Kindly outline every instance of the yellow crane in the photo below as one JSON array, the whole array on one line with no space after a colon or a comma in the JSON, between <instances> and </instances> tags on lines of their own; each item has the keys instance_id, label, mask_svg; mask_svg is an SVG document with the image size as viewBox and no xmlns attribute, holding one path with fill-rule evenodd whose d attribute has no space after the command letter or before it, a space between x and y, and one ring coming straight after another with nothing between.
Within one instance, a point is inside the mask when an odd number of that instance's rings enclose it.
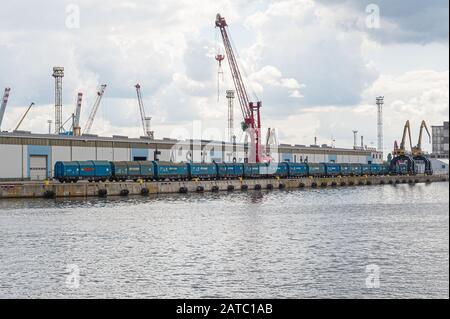
<instances>
[{"instance_id":1,"label":"yellow crane","mask_svg":"<svg viewBox=\"0 0 450 319\"><path fill-rule=\"evenodd\" d=\"M425 129L429 138L429 143L431 143L431 135L427 126L426 122L423 120L421 124L420 129L419 135L418 142L416 146L412 148L412 152L413 156L419 156L423 155L422 147L422 143L423 131Z\"/></svg>"},{"instance_id":2,"label":"yellow crane","mask_svg":"<svg viewBox=\"0 0 450 319\"><path fill-rule=\"evenodd\" d=\"M402 156L406 154L405 144L406 142L407 132L408 134L408 135L410 147L411 151L413 148L412 144L411 131L410 124L409 120L407 120L404 127L402 138L402 140L398 149L394 149L394 155L398 156Z\"/></svg>"}]
</instances>

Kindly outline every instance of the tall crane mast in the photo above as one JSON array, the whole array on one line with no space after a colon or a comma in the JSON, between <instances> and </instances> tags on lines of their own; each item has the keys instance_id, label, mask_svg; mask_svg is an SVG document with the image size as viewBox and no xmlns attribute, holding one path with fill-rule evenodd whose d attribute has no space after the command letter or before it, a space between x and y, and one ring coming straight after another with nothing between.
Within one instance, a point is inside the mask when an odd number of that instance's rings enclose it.
<instances>
[{"instance_id":1,"label":"tall crane mast","mask_svg":"<svg viewBox=\"0 0 450 319\"><path fill-rule=\"evenodd\" d=\"M94 120L99 106L103 96L106 89L106 84L102 84L100 89L97 93L97 97L92 109L89 117L84 129L83 134L89 134Z\"/></svg>"},{"instance_id":2,"label":"tall crane mast","mask_svg":"<svg viewBox=\"0 0 450 319\"><path fill-rule=\"evenodd\" d=\"M146 117L145 112L141 91L141 87L140 84L136 84L135 86L139 105L141 118L144 135L150 137L152 140L154 137L154 132L150 130L150 125L151 117Z\"/></svg>"},{"instance_id":3,"label":"tall crane mast","mask_svg":"<svg viewBox=\"0 0 450 319\"><path fill-rule=\"evenodd\" d=\"M1 129L2 122L4 115L7 104L10 92L10 88L6 87L4 93L2 100L0 108L0 131Z\"/></svg>"},{"instance_id":4,"label":"tall crane mast","mask_svg":"<svg viewBox=\"0 0 450 319\"><path fill-rule=\"evenodd\" d=\"M78 93L76 107L73 124L73 135L76 136L80 136L81 134L80 120L82 101L83 93L79 92L81 93Z\"/></svg>"},{"instance_id":5,"label":"tall crane mast","mask_svg":"<svg viewBox=\"0 0 450 319\"><path fill-rule=\"evenodd\" d=\"M14 131L17 131L25 118L28 113L33 105L36 103L32 102L27 109L24 114L21 118L19 122L15 128Z\"/></svg>"},{"instance_id":6,"label":"tall crane mast","mask_svg":"<svg viewBox=\"0 0 450 319\"><path fill-rule=\"evenodd\" d=\"M261 153L261 122L260 109L262 105L261 101L255 102L250 102L248 96L239 68L236 58L233 51L229 35L227 29L228 25L224 17L217 13L215 22L215 26L220 29L221 34L225 50L236 91L244 120L242 127L245 130L249 130L251 149L250 161L261 162L262 158Z\"/></svg>"}]
</instances>

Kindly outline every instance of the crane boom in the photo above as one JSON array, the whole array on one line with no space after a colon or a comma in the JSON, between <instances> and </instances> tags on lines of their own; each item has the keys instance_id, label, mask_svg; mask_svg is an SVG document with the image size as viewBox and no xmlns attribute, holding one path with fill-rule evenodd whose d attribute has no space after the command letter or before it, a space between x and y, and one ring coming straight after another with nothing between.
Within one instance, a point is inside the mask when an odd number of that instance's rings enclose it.
<instances>
[{"instance_id":1,"label":"crane boom","mask_svg":"<svg viewBox=\"0 0 450 319\"><path fill-rule=\"evenodd\" d=\"M74 117L73 130L73 135L75 136L79 136L81 135L80 120L81 110L83 93L79 92L77 98L76 108Z\"/></svg>"},{"instance_id":2,"label":"crane boom","mask_svg":"<svg viewBox=\"0 0 450 319\"><path fill-rule=\"evenodd\" d=\"M404 155L406 152L405 146L407 134L408 132L409 141L410 145L410 149L413 150L412 143L410 124L409 120L407 120L405 124L402 137L402 142L401 140L400 146L396 153L398 153L395 155Z\"/></svg>"},{"instance_id":3,"label":"crane boom","mask_svg":"<svg viewBox=\"0 0 450 319\"><path fill-rule=\"evenodd\" d=\"M141 88L140 84L136 84L135 86L139 105L141 118L143 131L144 131L144 135L147 135L146 125L145 121L146 121L145 111L143 103L142 96L140 88Z\"/></svg>"},{"instance_id":4,"label":"crane boom","mask_svg":"<svg viewBox=\"0 0 450 319\"><path fill-rule=\"evenodd\" d=\"M422 155L422 145L423 129L425 129L429 138L430 144L431 142L431 135L427 126L426 122L423 120L421 124L420 129L417 145L413 148L413 155L416 156Z\"/></svg>"},{"instance_id":5,"label":"crane boom","mask_svg":"<svg viewBox=\"0 0 450 319\"><path fill-rule=\"evenodd\" d=\"M33 105L36 103L32 102L27 109L24 114L21 118L19 122L15 128L14 131L17 131L25 118L28 113Z\"/></svg>"},{"instance_id":6,"label":"crane boom","mask_svg":"<svg viewBox=\"0 0 450 319\"><path fill-rule=\"evenodd\" d=\"M260 109L262 105L261 101L255 102L249 102L248 96L239 68L230 40L227 29L228 25L224 17L219 14L216 15L215 26L220 29L220 31L233 80L244 120L243 125L244 130L250 129L251 151L250 161L261 162L261 124Z\"/></svg>"},{"instance_id":7,"label":"crane boom","mask_svg":"<svg viewBox=\"0 0 450 319\"><path fill-rule=\"evenodd\" d=\"M0 131L1 129L2 122L4 115L7 104L10 92L10 88L6 87L4 93L2 100L2 102L0 108Z\"/></svg>"},{"instance_id":8,"label":"crane boom","mask_svg":"<svg viewBox=\"0 0 450 319\"><path fill-rule=\"evenodd\" d=\"M94 120L99 106L103 96L106 88L106 84L102 84L104 85L101 85L100 91L97 92L97 97L92 109L89 117L84 129L83 134L89 134Z\"/></svg>"}]
</instances>

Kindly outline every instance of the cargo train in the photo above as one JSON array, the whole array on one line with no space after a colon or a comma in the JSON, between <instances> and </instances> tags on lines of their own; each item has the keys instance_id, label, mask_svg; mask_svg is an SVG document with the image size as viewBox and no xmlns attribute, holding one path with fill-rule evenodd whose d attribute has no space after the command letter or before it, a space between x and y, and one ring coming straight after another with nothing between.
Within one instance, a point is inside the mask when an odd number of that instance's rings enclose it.
<instances>
[{"instance_id":1,"label":"cargo train","mask_svg":"<svg viewBox=\"0 0 450 319\"><path fill-rule=\"evenodd\" d=\"M401 174L402 172L394 172L387 166L376 164L311 163L293 163L289 162L269 163L179 163L152 161L118 161L114 162L104 161L80 161L64 162L60 161L55 163L54 178L61 182L76 182L80 180L97 181L95 182L138 180L153 181L172 180L208 180L249 178L283 178L322 177Z\"/></svg>"}]
</instances>

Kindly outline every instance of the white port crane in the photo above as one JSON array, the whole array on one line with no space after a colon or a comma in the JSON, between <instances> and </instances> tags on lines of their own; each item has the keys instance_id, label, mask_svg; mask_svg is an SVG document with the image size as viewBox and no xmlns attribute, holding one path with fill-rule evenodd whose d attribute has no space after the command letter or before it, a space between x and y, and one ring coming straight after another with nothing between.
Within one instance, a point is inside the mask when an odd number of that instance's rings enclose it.
<instances>
[{"instance_id":1,"label":"white port crane","mask_svg":"<svg viewBox=\"0 0 450 319\"><path fill-rule=\"evenodd\" d=\"M79 92L77 98L77 102L76 107L73 124L73 135L76 136L80 136L81 134L80 120L81 110L82 101L83 93Z\"/></svg>"},{"instance_id":2,"label":"white port crane","mask_svg":"<svg viewBox=\"0 0 450 319\"><path fill-rule=\"evenodd\" d=\"M25 118L28 113L33 105L36 103L32 102L27 109L24 114L21 118L19 122L15 128L14 131L17 131Z\"/></svg>"},{"instance_id":3,"label":"white port crane","mask_svg":"<svg viewBox=\"0 0 450 319\"><path fill-rule=\"evenodd\" d=\"M99 106L103 96L106 89L106 84L102 84L100 89L97 93L97 98L94 104L87 122L84 129L83 134L83 135L88 134L89 134Z\"/></svg>"},{"instance_id":4,"label":"white port crane","mask_svg":"<svg viewBox=\"0 0 450 319\"><path fill-rule=\"evenodd\" d=\"M142 95L140 90L141 88L140 84L136 84L135 86L139 105L141 118L144 135L149 137L154 140L154 132L150 130L150 125L151 117L147 117L145 114L145 109L143 103Z\"/></svg>"},{"instance_id":5,"label":"white port crane","mask_svg":"<svg viewBox=\"0 0 450 319\"><path fill-rule=\"evenodd\" d=\"M0 108L0 132L1 130L2 121L4 116L4 115L8 100L10 92L10 88L5 88L5 89L2 101Z\"/></svg>"}]
</instances>

